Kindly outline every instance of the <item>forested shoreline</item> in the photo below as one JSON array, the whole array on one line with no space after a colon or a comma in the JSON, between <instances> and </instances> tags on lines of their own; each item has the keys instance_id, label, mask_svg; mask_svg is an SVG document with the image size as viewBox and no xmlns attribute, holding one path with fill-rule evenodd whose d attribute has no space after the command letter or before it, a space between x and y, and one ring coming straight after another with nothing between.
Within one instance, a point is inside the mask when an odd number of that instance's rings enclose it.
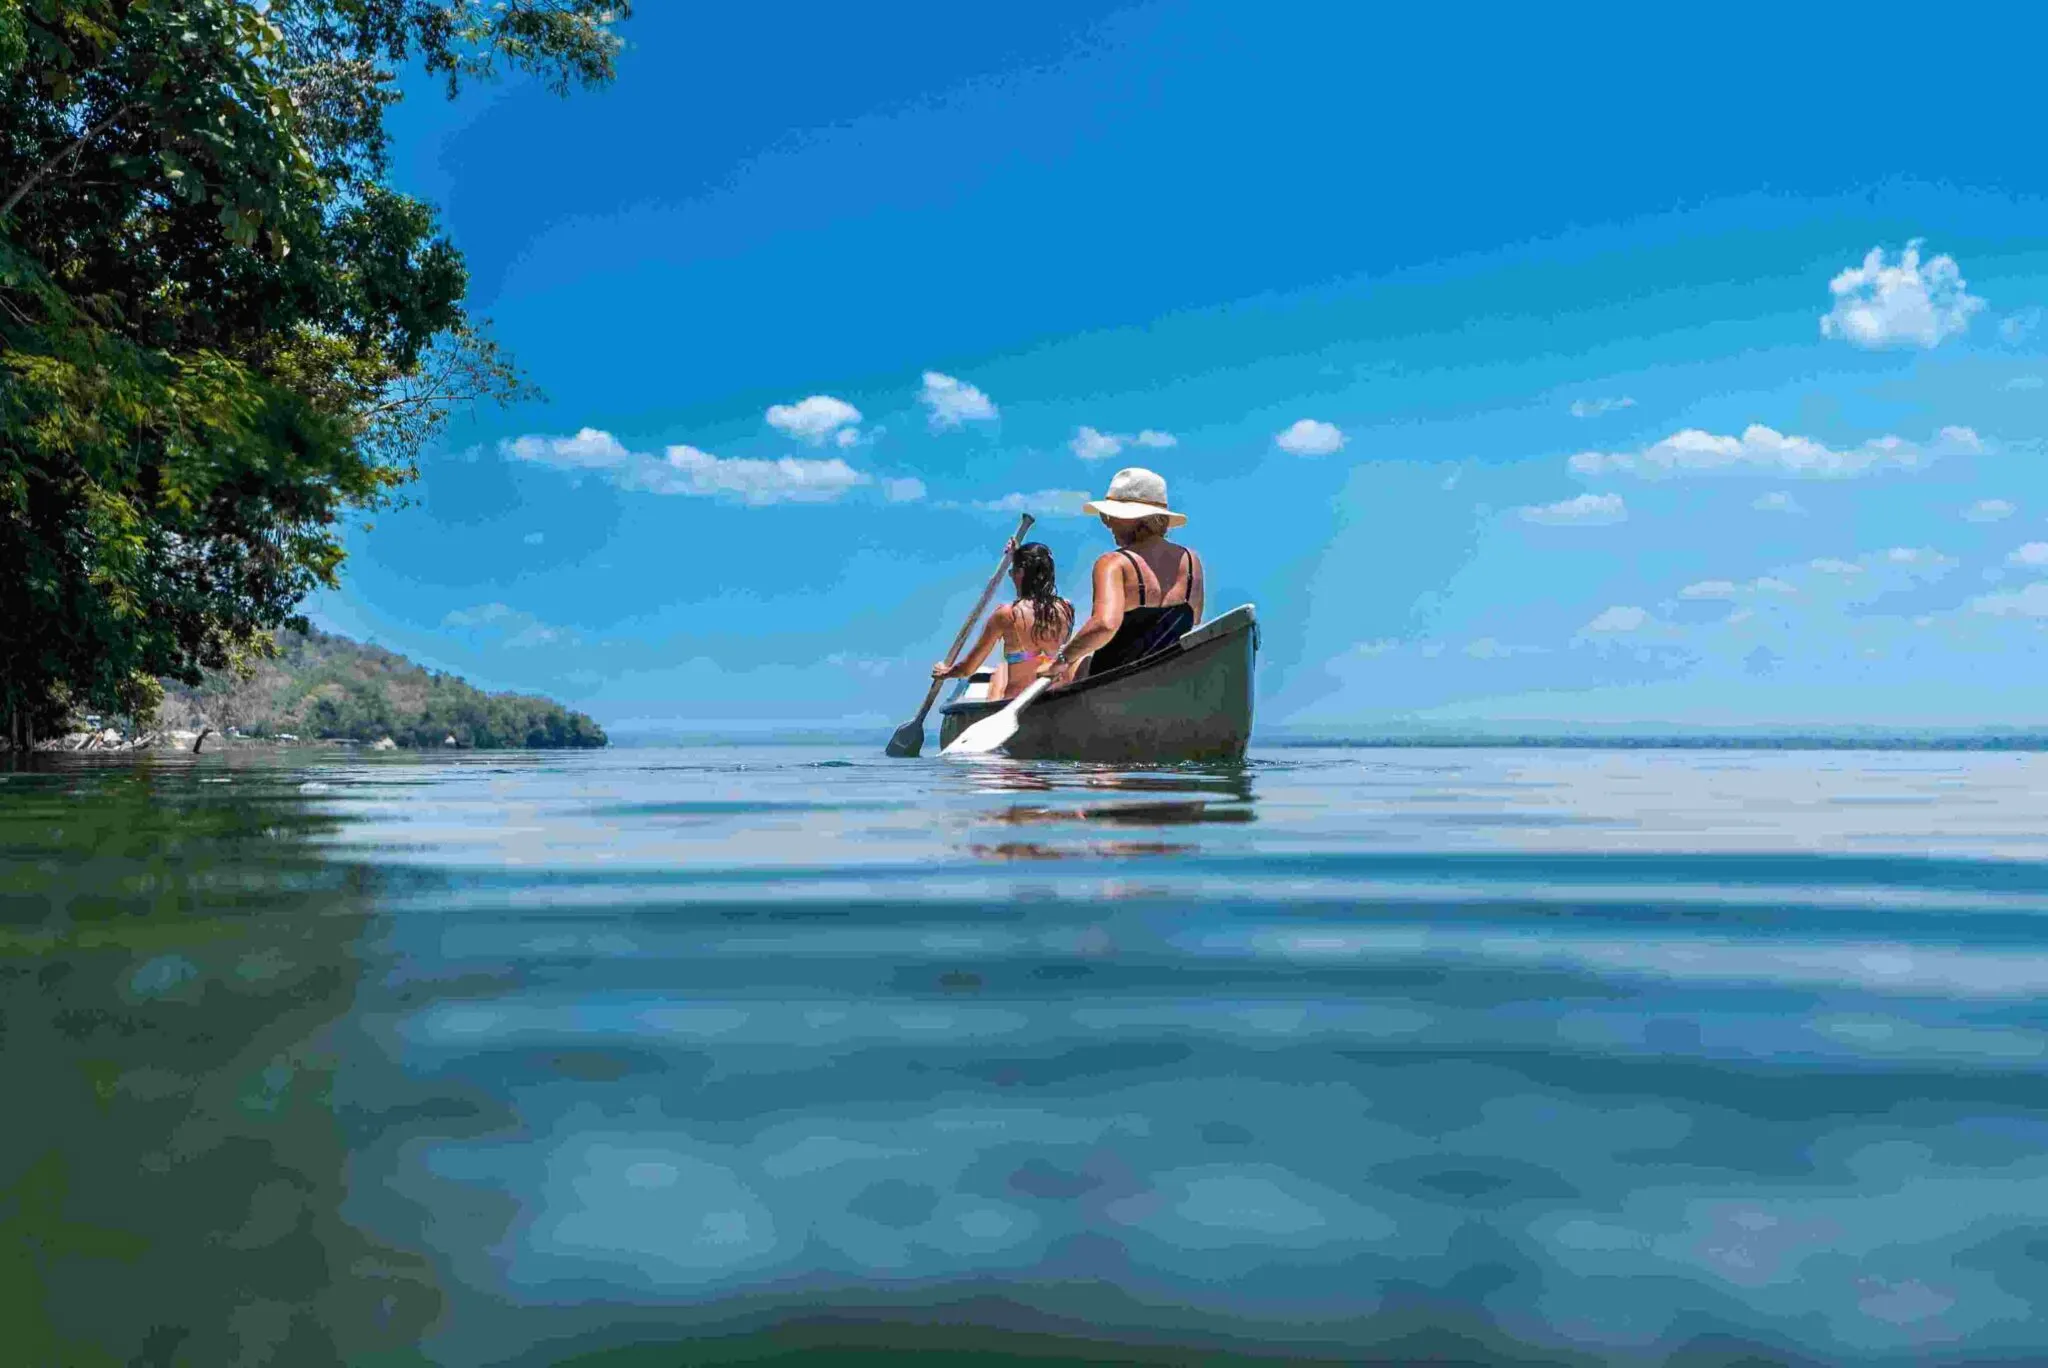
<instances>
[{"instance_id":1,"label":"forested shoreline","mask_svg":"<svg viewBox=\"0 0 2048 1368\"><path fill-rule=\"evenodd\" d=\"M196 686L170 683L156 719L159 725L196 731L208 727L257 739L286 737L375 743L386 738L402 747L440 747L450 740L464 748L596 748L608 744L604 731L592 718L541 696L483 691L455 675L431 671L394 652L315 630L278 633L276 655L257 661L243 678L232 672L212 672Z\"/></svg>"}]
</instances>

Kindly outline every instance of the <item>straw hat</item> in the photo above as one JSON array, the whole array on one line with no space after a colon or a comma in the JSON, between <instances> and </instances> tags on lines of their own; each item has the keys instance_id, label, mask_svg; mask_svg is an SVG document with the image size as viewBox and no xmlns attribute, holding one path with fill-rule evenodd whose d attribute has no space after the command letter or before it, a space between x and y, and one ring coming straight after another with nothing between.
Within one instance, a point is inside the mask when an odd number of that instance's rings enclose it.
<instances>
[{"instance_id":1,"label":"straw hat","mask_svg":"<svg viewBox=\"0 0 2048 1368\"><path fill-rule=\"evenodd\" d=\"M1169 527L1177 527L1188 522L1186 515L1172 511L1168 506L1166 481L1159 474L1145 468L1125 468L1115 473L1105 498L1083 504L1083 511L1118 519L1136 519L1161 515L1169 518Z\"/></svg>"}]
</instances>

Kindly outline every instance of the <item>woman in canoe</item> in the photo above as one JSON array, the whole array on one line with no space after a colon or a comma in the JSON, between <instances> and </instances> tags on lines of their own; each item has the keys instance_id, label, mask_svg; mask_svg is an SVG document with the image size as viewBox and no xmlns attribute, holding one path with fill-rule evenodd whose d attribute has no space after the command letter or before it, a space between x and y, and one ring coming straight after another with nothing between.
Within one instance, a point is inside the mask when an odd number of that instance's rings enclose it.
<instances>
[{"instance_id":1,"label":"woman in canoe","mask_svg":"<svg viewBox=\"0 0 2048 1368\"><path fill-rule=\"evenodd\" d=\"M1072 604L1057 594L1054 557L1048 547L1039 543L1027 543L1014 548L1010 573L1017 595L1015 602L995 608L975 645L949 668L943 661L932 666L933 678L970 677L999 640L1004 652L994 671L989 697L1009 699L1028 686L1064 643L1075 618Z\"/></svg>"},{"instance_id":2,"label":"woman in canoe","mask_svg":"<svg viewBox=\"0 0 2048 1368\"><path fill-rule=\"evenodd\" d=\"M1142 468L1127 468L1116 473L1105 498L1085 504L1084 511L1097 514L1116 542L1116 549L1099 557L1093 569L1093 611L1078 633L1038 671L1051 676L1056 686L1071 682L1081 674L1100 675L1170 646L1201 620L1204 604L1204 578L1201 560L1190 549L1166 540L1166 532L1187 522L1187 517L1168 508L1166 483L1160 475Z\"/></svg>"}]
</instances>

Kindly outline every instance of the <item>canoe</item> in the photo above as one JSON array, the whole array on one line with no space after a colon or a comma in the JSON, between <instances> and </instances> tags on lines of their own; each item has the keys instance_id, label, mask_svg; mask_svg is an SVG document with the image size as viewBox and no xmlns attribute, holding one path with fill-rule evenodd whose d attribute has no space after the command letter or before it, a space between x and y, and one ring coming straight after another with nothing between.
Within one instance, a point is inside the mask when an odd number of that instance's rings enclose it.
<instances>
[{"instance_id":1,"label":"canoe","mask_svg":"<svg viewBox=\"0 0 2048 1368\"><path fill-rule=\"evenodd\" d=\"M1002 752L1016 758L1159 762L1240 760L1246 751L1253 720L1253 670L1259 637L1254 608L1244 604L1192 630L1170 647L1102 675L1085 677L1066 687L1046 693L1022 712L1019 730ZM973 723L1001 709L1002 702L988 698L989 673L974 675L941 710L941 748Z\"/></svg>"}]
</instances>

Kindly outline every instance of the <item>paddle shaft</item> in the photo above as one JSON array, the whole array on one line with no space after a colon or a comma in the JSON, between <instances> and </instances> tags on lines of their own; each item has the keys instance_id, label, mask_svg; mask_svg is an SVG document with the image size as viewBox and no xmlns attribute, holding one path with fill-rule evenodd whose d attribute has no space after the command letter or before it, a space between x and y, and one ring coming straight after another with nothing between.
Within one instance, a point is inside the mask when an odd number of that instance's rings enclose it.
<instances>
[{"instance_id":1,"label":"paddle shaft","mask_svg":"<svg viewBox=\"0 0 2048 1368\"><path fill-rule=\"evenodd\" d=\"M1011 559L1011 550L1007 545L994 573L982 593L974 608L962 625L945 658L948 667L952 666L1007 570ZM923 702L912 721L913 725L921 726L945 682L943 678L933 680ZM1011 540L1020 543L1035 519L1027 513L1022 515L1016 532Z\"/></svg>"}]
</instances>

